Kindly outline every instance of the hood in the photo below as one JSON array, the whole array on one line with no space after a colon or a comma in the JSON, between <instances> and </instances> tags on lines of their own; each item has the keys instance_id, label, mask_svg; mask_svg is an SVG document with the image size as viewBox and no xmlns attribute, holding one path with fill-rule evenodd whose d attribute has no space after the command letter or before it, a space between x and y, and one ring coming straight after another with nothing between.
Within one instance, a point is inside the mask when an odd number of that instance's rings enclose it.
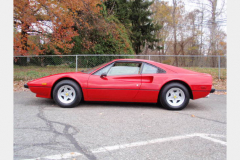
<instances>
[{"instance_id":1,"label":"hood","mask_svg":"<svg viewBox=\"0 0 240 160\"><path fill-rule=\"evenodd\" d=\"M44 87L51 88L56 81L63 78L68 78L72 79L76 81L80 81L78 80L82 79L84 80L88 78L89 74L84 73L80 72L67 72L63 73L55 74L47 76L33 80L28 82L27 84L30 88L33 87Z\"/></svg>"},{"instance_id":2,"label":"hood","mask_svg":"<svg viewBox=\"0 0 240 160\"><path fill-rule=\"evenodd\" d=\"M79 72L65 72L63 73L54 74L47 76L46 76L32 80L27 83L30 84L28 83L38 82L42 82L44 80L49 80L47 81L52 80L59 77L70 77L77 74L78 75L84 75L87 73Z\"/></svg>"}]
</instances>

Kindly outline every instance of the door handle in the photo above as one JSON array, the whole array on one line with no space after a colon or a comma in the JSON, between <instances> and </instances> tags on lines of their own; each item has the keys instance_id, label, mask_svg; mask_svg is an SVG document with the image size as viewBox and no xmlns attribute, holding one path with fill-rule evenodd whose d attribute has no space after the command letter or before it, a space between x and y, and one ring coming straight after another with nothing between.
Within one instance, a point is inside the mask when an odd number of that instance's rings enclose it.
<instances>
[{"instance_id":1,"label":"door handle","mask_svg":"<svg viewBox=\"0 0 240 160\"><path fill-rule=\"evenodd\" d=\"M106 78L107 76L107 74L106 73L102 73L100 77L102 78Z\"/></svg>"}]
</instances>

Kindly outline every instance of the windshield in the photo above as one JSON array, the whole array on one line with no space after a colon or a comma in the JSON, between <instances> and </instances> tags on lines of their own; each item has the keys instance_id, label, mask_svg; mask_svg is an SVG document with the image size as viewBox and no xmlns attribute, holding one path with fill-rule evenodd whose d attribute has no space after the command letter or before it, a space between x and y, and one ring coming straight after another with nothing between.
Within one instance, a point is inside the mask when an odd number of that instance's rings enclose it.
<instances>
[{"instance_id":1,"label":"windshield","mask_svg":"<svg viewBox=\"0 0 240 160\"><path fill-rule=\"evenodd\" d=\"M94 67L92 68L91 68L81 71L88 74L92 72L98 68L102 67L103 66L108 63L108 62Z\"/></svg>"}]
</instances>

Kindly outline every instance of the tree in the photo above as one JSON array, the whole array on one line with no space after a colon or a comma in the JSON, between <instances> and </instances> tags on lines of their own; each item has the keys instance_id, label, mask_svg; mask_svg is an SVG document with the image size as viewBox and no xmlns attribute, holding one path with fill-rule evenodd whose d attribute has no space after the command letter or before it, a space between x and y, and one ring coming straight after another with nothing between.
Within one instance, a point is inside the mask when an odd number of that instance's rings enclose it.
<instances>
[{"instance_id":1,"label":"tree","mask_svg":"<svg viewBox=\"0 0 240 160\"><path fill-rule=\"evenodd\" d=\"M66 54L70 53L74 45L73 37L75 37L80 34L78 31L82 29L87 34L88 29L92 29L88 22L92 20L92 17L98 17L100 9L95 6L102 1L98 0L90 0L92 1L84 0L79 1L77 0L64 0L60 1L44 0L14 0L14 27L17 32L16 33L14 39L14 47L15 55L24 55L28 54L30 50L35 50L34 54L45 54L51 50L53 50L55 54ZM28 37L33 34L40 37L41 41L37 44L32 42ZM91 46L90 42L87 41L84 45L87 46Z\"/></svg>"},{"instance_id":2,"label":"tree","mask_svg":"<svg viewBox=\"0 0 240 160\"><path fill-rule=\"evenodd\" d=\"M217 38L218 32L222 32L221 31L220 27L226 23L226 19L224 18L224 14L225 0L209 0L202 2L204 1L196 0L191 0L191 2L197 4L202 15L202 16L201 20L199 24L204 28L204 26L207 26L209 30L209 33L205 32L207 38L209 43L208 46L209 49L207 54L210 55L219 55L217 48L218 43ZM215 66L217 65L217 61L214 59L212 59L212 65Z\"/></svg>"},{"instance_id":3,"label":"tree","mask_svg":"<svg viewBox=\"0 0 240 160\"><path fill-rule=\"evenodd\" d=\"M174 39L173 46L173 50L175 56L176 54L177 56L177 42L178 44L177 37L177 9L178 5L177 0L172 0L173 5L172 14L172 19L173 35ZM175 57L176 66L178 66L178 57L176 56Z\"/></svg>"},{"instance_id":4,"label":"tree","mask_svg":"<svg viewBox=\"0 0 240 160\"><path fill-rule=\"evenodd\" d=\"M162 1L154 1L154 3L150 6L153 13L153 15L151 16L153 20L153 24L154 23L159 25L163 27L158 31L154 33L156 34L156 38L160 40L161 41L156 42L159 47L160 45L161 53L159 49L159 54L165 55L167 53L169 46L168 44L167 46L167 41L168 41L172 38L170 37L172 20L171 12L172 8L169 4L168 2Z\"/></svg>"},{"instance_id":5,"label":"tree","mask_svg":"<svg viewBox=\"0 0 240 160\"><path fill-rule=\"evenodd\" d=\"M104 3L98 3L94 9L98 8L95 13L83 12L77 10L77 15L74 20L75 23L74 28L78 31L79 35L73 39L75 45L72 51L72 54L133 54L132 46L128 36L126 28L123 25L115 16L116 15L110 13Z\"/></svg>"},{"instance_id":6,"label":"tree","mask_svg":"<svg viewBox=\"0 0 240 160\"><path fill-rule=\"evenodd\" d=\"M129 18L130 15L132 11L131 8L131 2L127 0L108 0L104 2L104 6L105 4L107 11L108 9L108 15L114 15L126 28L129 32L131 22Z\"/></svg>"},{"instance_id":7,"label":"tree","mask_svg":"<svg viewBox=\"0 0 240 160\"><path fill-rule=\"evenodd\" d=\"M15 29L14 38L14 50L15 55L24 55L28 52L31 42L28 41L28 32L31 32L31 28L32 23L37 23L37 18L33 15L38 13L41 7L40 5L35 3L35 5L31 4L28 0L22 0L24 1L19 0L15 0L14 3L14 31ZM41 52L41 49L33 43L31 47L37 50L38 53Z\"/></svg>"},{"instance_id":8,"label":"tree","mask_svg":"<svg viewBox=\"0 0 240 160\"><path fill-rule=\"evenodd\" d=\"M28 55L30 50L34 50L34 54L45 54L49 49L54 50L56 54L62 54L60 52L69 53L74 44L70 43L71 42L71 38L77 35L77 32L72 29L73 23L72 18L72 13L68 11L64 4L63 6L64 0L61 4L59 1L43 0L14 0L14 27L17 31L14 37L14 51L15 55ZM39 36L42 42L35 43L29 39L29 35L35 35Z\"/></svg>"},{"instance_id":9,"label":"tree","mask_svg":"<svg viewBox=\"0 0 240 160\"><path fill-rule=\"evenodd\" d=\"M159 30L161 27L161 26L154 24L152 19L150 17L153 13L151 12L149 8L153 3L153 1L135 0L136 1L131 1L131 6L130 4L131 10L132 10L130 15L129 18L131 22L131 30L132 34L131 35L131 39L135 53L138 54L142 51L141 49L144 45L146 48L151 48L153 49L154 45L153 47L154 42L160 41L155 37L155 32Z\"/></svg>"},{"instance_id":10,"label":"tree","mask_svg":"<svg viewBox=\"0 0 240 160\"><path fill-rule=\"evenodd\" d=\"M148 48L154 48L158 47L153 43L158 41L158 39L154 36L156 36L156 32L161 28L159 25L154 24L152 19L151 16L153 14L150 9L150 7L153 3L153 1L135 0L131 1L125 0L108 0L103 4L105 4L108 11L108 14L112 14L124 25L127 30L131 40L132 44L132 46L136 54L139 54L144 49L146 54Z\"/></svg>"},{"instance_id":11,"label":"tree","mask_svg":"<svg viewBox=\"0 0 240 160\"><path fill-rule=\"evenodd\" d=\"M210 38L211 54L214 55L219 55L217 51L217 46L216 48L217 42L217 38L216 40L217 34L217 28L218 24L219 24L217 20L218 16L220 16L222 13L223 8L225 3L225 1L222 2L224 2L221 8L219 9L217 8L218 2L218 0L208 0L209 4L207 6L210 8L208 9L207 9L211 15L211 17L209 21L210 25L211 24L209 28L210 28ZM217 61L213 59L213 66L216 66L217 65Z\"/></svg>"}]
</instances>

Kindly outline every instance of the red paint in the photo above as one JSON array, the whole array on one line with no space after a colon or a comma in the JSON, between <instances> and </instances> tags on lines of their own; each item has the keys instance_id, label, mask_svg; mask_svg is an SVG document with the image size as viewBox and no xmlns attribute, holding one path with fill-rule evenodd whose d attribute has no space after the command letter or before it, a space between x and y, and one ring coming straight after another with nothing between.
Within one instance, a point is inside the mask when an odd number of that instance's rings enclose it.
<instances>
[{"instance_id":1,"label":"red paint","mask_svg":"<svg viewBox=\"0 0 240 160\"><path fill-rule=\"evenodd\" d=\"M188 85L191 90L193 95L193 99L196 99L206 97L210 92L212 85L212 76L208 74L200 73L191 71L181 68L159 63L153 61L137 59L120 59L109 62L107 65L116 61L136 61L145 62L156 66L165 70L167 73L149 74L138 74L134 75L114 76L109 76L102 78L99 76L92 74L96 71L100 69L99 68L89 74L78 72L72 72L57 74L45 77L28 82L29 89L36 94L37 97L52 98L51 93L54 85L59 80L68 78L74 80L81 86L85 102L86 101L109 101L132 102L145 102L156 103L158 100L159 93L162 87L167 83L173 81L180 81ZM42 83L46 83L46 85L42 85Z\"/></svg>"},{"instance_id":2,"label":"red paint","mask_svg":"<svg viewBox=\"0 0 240 160\"><path fill-rule=\"evenodd\" d=\"M51 97L51 88L49 87L29 87L32 92L36 93L36 97L48 98Z\"/></svg>"},{"instance_id":3,"label":"red paint","mask_svg":"<svg viewBox=\"0 0 240 160\"><path fill-rule=\"evenodd\" d=\"M87 99L91 101L124 101L131 102L133 99L137 94L141 85L141 75L135 75L115 76L108 76L105 78L101 78L100 76L94 75L90 75L89 79L88 80L88 84L87 88L88 90L87 95L88 93L88 97Z\"/></svg>"}]
</instances>

